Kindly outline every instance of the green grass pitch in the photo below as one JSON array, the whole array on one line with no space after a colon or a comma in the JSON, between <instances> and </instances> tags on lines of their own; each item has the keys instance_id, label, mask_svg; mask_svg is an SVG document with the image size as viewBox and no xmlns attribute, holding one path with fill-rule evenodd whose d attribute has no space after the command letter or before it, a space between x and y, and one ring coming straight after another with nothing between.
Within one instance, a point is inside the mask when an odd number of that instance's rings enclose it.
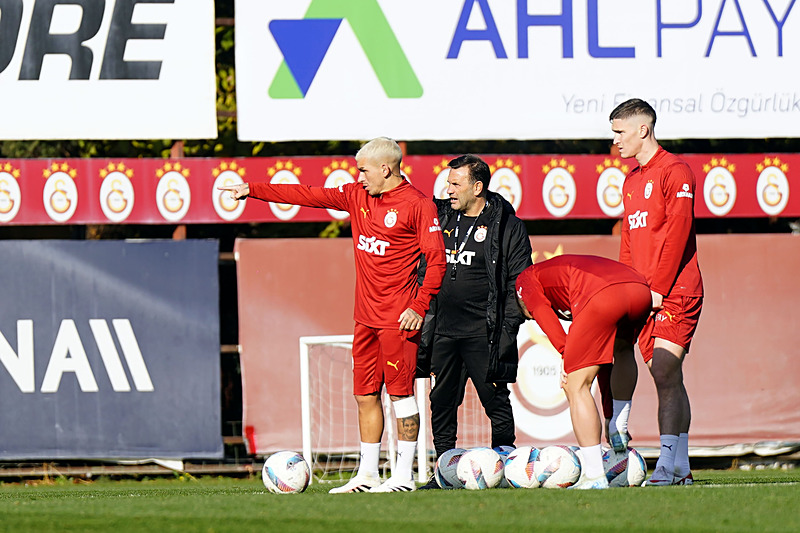
<instances>
[{"instance_id":1,"label":"green grass pitch","mask_svg":"<svg viewBox=\"0 0 800 533\"><path fill-rule=\"evenodd\" d=\"M395 532L504 531L589 531L593 532L658 531L800 531L800 470L695 470L696 485L688 487L621 488L598 491L495 489L480 491L421 491L412 493L327 495L333 484L313 484L304 494L274 495L265 490L259 477L248 479L214 478L185 478L132 481L99 480L89 483L60 479L53 483L5 483L0 486L0 531L26 532L99 531L118 533L141 531L152 533L175 531L217 532L284 531L391 533Z\"/></svg>"}]
</instances>

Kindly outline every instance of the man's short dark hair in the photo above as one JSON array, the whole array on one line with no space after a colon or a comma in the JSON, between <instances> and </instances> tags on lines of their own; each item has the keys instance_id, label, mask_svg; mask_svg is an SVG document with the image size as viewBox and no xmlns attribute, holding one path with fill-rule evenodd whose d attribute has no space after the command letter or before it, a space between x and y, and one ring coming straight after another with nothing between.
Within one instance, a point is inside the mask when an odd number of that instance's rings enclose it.
<instances>
[{"instance_id":1,"label":"man's short dark hair","mask_svg":"<svg viewBox=\"0 0 800 533\"><path fill-rule=\"evenodd\" d=\"M656 122L656 113L652 106L647 102L637 98L632 98L618 105L611 113L609 117L609 122L617 119L624 120L634 116L641 115L645 116L649 119L651 131L654 127Z\"/></svg>"},{"instance_id":2,"label":"man's short dark hair","mask_svg":"<svg viewBox=\"0 0 800 533\"><path fill-rule=\"evenodd\" d=\"M483 183L484 192L488 190L491 177L491 173L488 164L483 161L480 157L470 154L465 154L453 159L448 163L448 167L455 169L467 166L468 170L469 183L473 184L479 181Z\"/></svg>"}]
</instances>

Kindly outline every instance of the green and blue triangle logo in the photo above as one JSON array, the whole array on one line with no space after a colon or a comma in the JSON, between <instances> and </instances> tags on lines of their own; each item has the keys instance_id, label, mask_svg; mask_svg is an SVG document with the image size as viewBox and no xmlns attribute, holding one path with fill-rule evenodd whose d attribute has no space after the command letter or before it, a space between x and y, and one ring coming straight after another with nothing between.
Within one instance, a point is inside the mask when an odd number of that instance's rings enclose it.
<instances>
[{"instance_id":1,"label":"green and blue triangle logo","mask_svg":"<svg viewBox=\"0 0 800 533\"><path fill-rule=\"evenodd\" d=\"M305 97L318 71L343 20L347 20L388 98L420 98L423 93L422 87L386 18L376 0L312 0L303 19L285 20L277 19L270 22L269 29L284 57L268 91L270 97L277 99L301 99Z\"/></svg>"}]
</instances>

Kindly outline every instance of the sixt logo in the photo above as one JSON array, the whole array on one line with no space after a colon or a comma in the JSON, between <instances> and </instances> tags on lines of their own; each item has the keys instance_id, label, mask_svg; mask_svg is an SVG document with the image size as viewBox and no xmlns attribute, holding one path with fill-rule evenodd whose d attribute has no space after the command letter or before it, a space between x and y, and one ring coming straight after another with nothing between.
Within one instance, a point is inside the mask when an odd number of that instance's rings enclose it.
<instances>
[{"instance_id":1,"label":"sixt logo","mask_svg":"<svg viewBox=\"0 0 800 533\"><path fill-rule=\"evenodd\" d=\"M643 211L637 210L636 212L628 216L629 226L631 230L647 227L647 217L649 213L648 211Z\"/></svg>"},{"instance_id":2,"label":"sixt logo","mask_svg":"<svg viewBox=\"0 0 800 533\"><path fill-rule=\"evenodd\" d=\"M459 264L467 266L471 266L472 258L477 254L474 252L464 251L459 254L456 259L455 254L446 254L446 262L450 264Z\"/></svg>"},{"instance_id":3,"label":"sixt logo","mask_svg":"<svg viewBox=\"0 0 800 533\"><path fill-rule=\"evenodd\" d=\"M390 98L420 98L423 93L422 87L386 18L376 0L312 0L303 18L298 20L271 20L269 28L284 58L269 88L269 96L276 99L301 99L305 97L343 20L347 20L386 94Z\"/></svg>"},{"instance_id":4,"label":"sixt logo","mask_svg":"<svg viewBox=\"0 0 800 533\"><path fill-rule=\"evenodd\" d=\"M363 235L359 235L358 240L357 249L372 254L380 256L384 256L388 247L391 246L389 242L378 239L375 237L366 237Z\"/></svg>"}]
</instances>

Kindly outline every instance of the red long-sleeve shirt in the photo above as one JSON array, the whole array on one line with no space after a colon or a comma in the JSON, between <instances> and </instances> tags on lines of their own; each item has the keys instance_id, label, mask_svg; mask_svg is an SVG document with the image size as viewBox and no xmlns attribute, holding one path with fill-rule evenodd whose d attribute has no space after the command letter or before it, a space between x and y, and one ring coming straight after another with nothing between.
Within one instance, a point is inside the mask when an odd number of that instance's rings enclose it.
<instances>
[{"instance_id":1,"label":"red long-sleeve shirt","mask_svg":"<svg viewBox=\"0 0 800 533\"><path fill-rule=\"evenodd\" d=\"M703 285L698 263L694 211L695 177L688 165L679 158L660 147L646 165L636 167L628 175L623 183L624 215L621 236L620 261L632 267L644 275L652 290L664 296L703 296Z\"/></svg>"},{"instance_id":2,"label":"red long-sleeve shirt","mask_svg":"<svg viewBox=\"0 0 800 533\"><path fill-rule=\"evenodd\" d=\"M517 294L523 301L528 310L558 352L564 354L567 336L558 319L572 320L579 315L587 303L593 296L606 287L621 283L639 283L646 287L646 281L642 275L630 267L610 259L596 256L565 254L533 265L525 269L518 277L516 282Z\"/></svg>"},{"instance_id":3,"label":"red long-sleeve shirt","mask_svg":"<svg viewBox=\"0 0 800 533\"><path fill-rule=\"evenodd\" d=\"M354 248L356 274L354 320L369 327L397 329L399 316L409 308L424 317L432 298L438 293L445 268L445 258L443 240L434 203L405 180L401 185L376 197L370 196L359 183L345 184L337 188L312 187L292 184L249 183L250 197L266 201L346 211L350 214ZM422 287L417 284L417 268L421 254L425 255L427 267Z\"/></svg>"}]
</instances>

